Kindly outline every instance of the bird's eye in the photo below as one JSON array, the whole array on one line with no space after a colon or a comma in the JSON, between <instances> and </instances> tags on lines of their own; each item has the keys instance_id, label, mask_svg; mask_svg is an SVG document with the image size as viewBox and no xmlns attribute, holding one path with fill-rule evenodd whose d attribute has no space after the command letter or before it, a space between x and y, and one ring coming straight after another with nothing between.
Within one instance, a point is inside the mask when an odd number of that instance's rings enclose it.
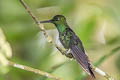
<instances>
[{"instance_id":1,"label":"bird's eye","mask_svg":"<svg viewBox=\"0 0 120 80\"><path fill-rule=\"evenodd\" d=\"M59 18L57 18L57 21L59 21Z\"/></svg>"},{"instance_id":2,"label":"bird's eye","mask_svg":"<svg viewBox=\"0 0 120 80\"><path fill-rule=\"evenodd\" d=\"M59 18L54 18L54 21L59 21L61 19Z\"/></svg>"}]
</instances>

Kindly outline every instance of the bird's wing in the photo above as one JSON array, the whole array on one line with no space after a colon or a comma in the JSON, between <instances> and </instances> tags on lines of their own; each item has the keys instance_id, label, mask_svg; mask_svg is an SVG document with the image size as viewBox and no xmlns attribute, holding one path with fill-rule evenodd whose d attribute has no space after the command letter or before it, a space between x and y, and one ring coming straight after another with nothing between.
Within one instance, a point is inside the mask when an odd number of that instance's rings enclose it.
<instances>
[{"instance_id":1,"label":"bird's wing","mask_svg":"<svg viewBox=\"0 0 120 80\"><path fill-rule=\"evenodd\" d=\"M93 74L92 69L88 60L86 57L88 57L84 54L86 53L83 53L81 49L80 49L76 46L72 46L70 47L71 51L72 54L76 60L80 65L88 74L93 76L94 78L94 72Z\"/></svg>"},{"instance_id":2,"label":"bird's wing","mask_svg":"<svg viewBox=\"0 0 120 80\"><path fill-rule=\"evenodd\" d=\"M75 34L75 33L71 31L70 42L69 47L70 45L70 49L72 54L76 60L80 65L88 74L93 76L94 77L95 77L93 71L92 73L92 69L88 59L88 57L85 53L84 49L80 40ZM69 30L69 32L70 32L70 31Z\"/></svg>"}]
</instances>

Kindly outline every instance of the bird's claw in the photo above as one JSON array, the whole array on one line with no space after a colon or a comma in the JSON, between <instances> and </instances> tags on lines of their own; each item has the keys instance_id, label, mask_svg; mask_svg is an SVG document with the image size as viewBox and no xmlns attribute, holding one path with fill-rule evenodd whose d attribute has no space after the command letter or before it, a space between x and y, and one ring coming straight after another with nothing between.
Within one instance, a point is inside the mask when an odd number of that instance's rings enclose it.
<instances>
[{"instance_id":1,"label":"bird's claw","mask_svg":"<svg viewBox=\"0 0 120 80\"><path fill-rule=\"evenodd\" d=\"M66 49L64 53L65 53L65 56L69 58L73 58L73 54L72 56L71 51L70 49Z\"/></svg>"}]
</instances>

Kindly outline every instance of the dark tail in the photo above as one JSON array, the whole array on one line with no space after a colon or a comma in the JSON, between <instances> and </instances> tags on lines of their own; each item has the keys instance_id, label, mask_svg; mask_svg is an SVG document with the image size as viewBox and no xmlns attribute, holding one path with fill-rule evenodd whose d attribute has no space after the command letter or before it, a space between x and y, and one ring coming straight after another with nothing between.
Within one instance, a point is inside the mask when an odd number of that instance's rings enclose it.
<instances>
[{"instance_id":1,"label":"dark tail","mask_svg":"<svg viewBox=\"0 0 120 80\"><path fill-rule=\"evenodd\" d=\"M92 70L91 66L88 66L89 71L91 76L94 78L96 78Z\"/></svg>"}]
</instances>

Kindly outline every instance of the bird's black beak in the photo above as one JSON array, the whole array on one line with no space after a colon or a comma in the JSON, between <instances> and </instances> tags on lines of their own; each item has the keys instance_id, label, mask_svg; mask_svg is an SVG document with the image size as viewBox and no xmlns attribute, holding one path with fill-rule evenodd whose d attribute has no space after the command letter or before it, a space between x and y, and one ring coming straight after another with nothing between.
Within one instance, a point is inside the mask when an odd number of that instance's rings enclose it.
<instances>
[{"instance_id":1,"label":"bird's black beak","mask_svg":"<svg viewBox=\"0 0 120 80\"><path fill-rule=\"evenodd\" d=\"M40 23L52 23L52 20L48 20L46 21L40 21Z\"/></svg>"}]
</instances>

